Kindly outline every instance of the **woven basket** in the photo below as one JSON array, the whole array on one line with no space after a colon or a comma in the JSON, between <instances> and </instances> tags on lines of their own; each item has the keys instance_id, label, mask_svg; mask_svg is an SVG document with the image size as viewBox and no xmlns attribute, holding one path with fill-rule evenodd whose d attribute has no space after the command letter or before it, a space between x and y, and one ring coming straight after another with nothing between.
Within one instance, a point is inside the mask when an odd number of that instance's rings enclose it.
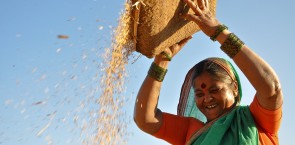
<instances>
[{"instance_id":1,"label":"woven basket","mask_svg":"<svg viewBox=\"0 0 295 145\"><path fill-rule=\"evenodd\" d=\"M165 48L169 47L185 38L189 37L201 29L193 22L185 20L179 16L179 13L194 13L182 0L132 0L133 7L132 11L133 19L133 35L135 47L135 50L149 58L152 58L156 55L162 52ZM210 10L215 16L216 12L216 0L209 0L210 6Z\"/></svg>"}]
</instances>

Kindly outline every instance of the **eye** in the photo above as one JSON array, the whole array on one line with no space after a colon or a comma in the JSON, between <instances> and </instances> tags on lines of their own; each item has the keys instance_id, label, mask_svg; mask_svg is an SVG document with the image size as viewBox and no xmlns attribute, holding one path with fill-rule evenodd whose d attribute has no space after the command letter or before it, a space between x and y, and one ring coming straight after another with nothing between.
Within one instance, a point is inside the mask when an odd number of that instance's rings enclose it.
<instances>
[{"instance_id":1,"label":"eye","mask_svg":"<svg viewBox=\"0 0 295 145\"><path fill-rule=\"evenodd\" d=\"M204 96L204 93L200 92L196 92L198 93L195 93L195 96L198 98L200 98Z\"/></svg>"},{"instance_id":2,"label":"eye","mask_svg":"<svg viewBox=\"0 0 295 145\"><path fill-rule=\"evenodd\" d=\"M215 87L217 88L214 88L210 89L210 93L213 94L219 93L221 89L222 88Z\"/></svg>"}]
</instances>

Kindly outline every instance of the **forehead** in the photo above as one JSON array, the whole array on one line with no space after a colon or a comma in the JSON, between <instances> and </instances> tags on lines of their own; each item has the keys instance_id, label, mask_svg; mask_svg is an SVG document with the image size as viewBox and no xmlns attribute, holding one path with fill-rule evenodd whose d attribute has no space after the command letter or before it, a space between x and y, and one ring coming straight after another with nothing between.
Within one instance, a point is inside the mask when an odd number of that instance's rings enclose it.
<instances>
[{"instance_id":1,"label":"forehead","mask_svg":"<svg viewBox=\"0 0 295 145\"><path fill-rule=\"evenodd\" d=\"M205 71L203 71L200 75L196 77L194 81L196 82L194 83L201 83L205 81L217 81L217 79L214 79L214 77L212 75Z\"/></svg>"},{"instance_id":2,"label":"forehead","mask_svg":"<svg viewBox=\"0 0 295 145\"><path fill-rule=\"evenodd\" d=\"M218 80L207 72L203 72L203 73L195 78L194 83L194 88L201 88L199 89L206 87L204 86L208 87L213 86L220 85L224 84L224 82L220 80Z\"/></svg>"}]
</instances>

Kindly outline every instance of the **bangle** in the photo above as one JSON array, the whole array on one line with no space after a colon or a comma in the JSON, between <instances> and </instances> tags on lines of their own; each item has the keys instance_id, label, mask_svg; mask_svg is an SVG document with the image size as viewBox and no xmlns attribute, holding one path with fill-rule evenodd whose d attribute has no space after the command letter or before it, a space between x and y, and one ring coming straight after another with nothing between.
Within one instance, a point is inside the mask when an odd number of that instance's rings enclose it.
<instances>
[{"instance_id":1,"label":"bangle","mask_svg":"<svg viewBox=\"0 0 295 145\"><path fill-rule=\"evenodd\" d=\"M245 43L241 41L234 33L230 33L228 37L221 46L220 48L231 58L233 58L241 49L244 44Z\"/></svg>"},{"instance_id":2,"label":"bangle","mask_svg":"<svg viewBox=\"0 0 295 145\"><path fill-rule=\"evenodd\" d=\"M168 55L165 51L161 52L162 56L163 54L167 60L170 61L172 60L172 57Z\"/></svg>"},{"instance_id":3,"label":"bangle","mask_svg":"<svg viewBox=\"0 0 295 145\"><path fill-rule=\"evenodd\" d=\"M153 62L150 67L149 71L148 72L148 76L149 76L155 79L160 82L161 82L163 81L166 74L168 70L159 66Z\"/></svg>"},{"instance_id":4,"label":"bangle","mask_svg":"<svg viewBox=\"0 0 295 145\"><path fill-rule=\"evenodd\" d=\"M210 36L210 38L212 41L216 41L216 39L221 32L228 29L228 27L223 24L216 27L218 28L216 29L214 35Z\"/></svg>"}]
</instances>

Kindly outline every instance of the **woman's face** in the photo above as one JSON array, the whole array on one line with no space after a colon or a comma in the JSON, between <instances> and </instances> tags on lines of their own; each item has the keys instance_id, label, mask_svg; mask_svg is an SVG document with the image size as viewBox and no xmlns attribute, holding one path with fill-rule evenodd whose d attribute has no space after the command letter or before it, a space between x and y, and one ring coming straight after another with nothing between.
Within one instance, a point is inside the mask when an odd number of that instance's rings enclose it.
<instances>
[{"instance_id":1,"label":"woman's face","mask_svg":"<svg viewBox=\"0 0 295 145\"><path fill-rule=\"evenodd\" d=\"M206 117L208 121L210 121L218 117L224 113L231 109L231 108L235 102L234 92L231 88L229 84L222 81L218 81L212 77L211 77L209 73L205 72L203 72L200 76L196 77L194 84L194 89L195 93L196 103L197 106L200 110Z\"/></svg>"}]
</instances>

